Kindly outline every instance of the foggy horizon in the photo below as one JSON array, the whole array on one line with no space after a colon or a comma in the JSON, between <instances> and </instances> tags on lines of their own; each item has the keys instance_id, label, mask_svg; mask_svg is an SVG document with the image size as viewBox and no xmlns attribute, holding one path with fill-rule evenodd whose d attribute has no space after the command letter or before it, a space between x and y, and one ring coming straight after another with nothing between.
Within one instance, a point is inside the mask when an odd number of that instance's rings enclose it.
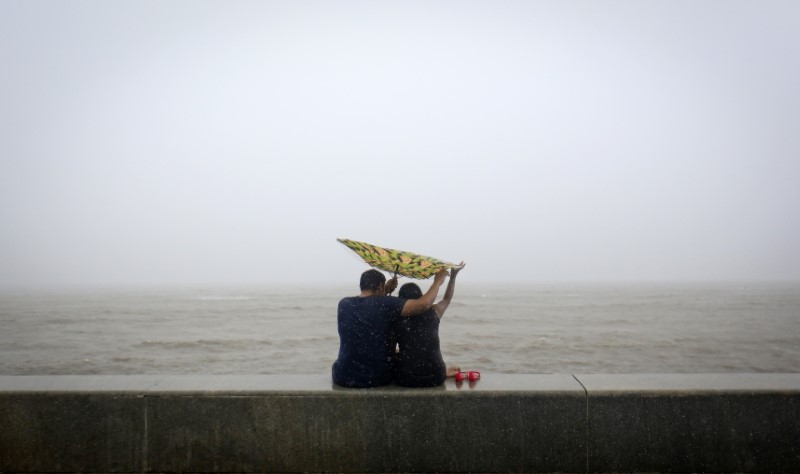
<instances>
[{"instance_id":1,"label":"foggy horizon","mask_svg":"<svg viewBox=\"0 0 800 474\"><path fill-rule=\"evenodd\" d=\"M468 264L458 279L465 284L800 282L800 3L792 1L563 2L264 2L0 1L0 59L4 67L0 98L0 289L242 286L317 284L357 286L358 275L368 267L335 239L348 238Z\"/></svg>"}]
</instances>

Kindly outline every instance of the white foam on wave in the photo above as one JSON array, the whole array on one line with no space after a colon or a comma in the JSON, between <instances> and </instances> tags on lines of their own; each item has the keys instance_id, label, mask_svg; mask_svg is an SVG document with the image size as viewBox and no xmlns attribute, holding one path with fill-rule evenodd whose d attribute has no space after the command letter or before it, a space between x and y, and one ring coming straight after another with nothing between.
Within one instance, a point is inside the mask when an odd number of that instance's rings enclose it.
<instances>
[{"instance_id":1,"label":"white foam on wave","mask_svg":"<svg viewBox=\"0 0 800 474\"><path fill-rule=\"evenodd\" d=\"M201 296L195 299L202 301L229 301L250 300L254 299L251 296L239 295L224 296L220 295L207 295L205 296Z\"/></svg>"}]
</instances>

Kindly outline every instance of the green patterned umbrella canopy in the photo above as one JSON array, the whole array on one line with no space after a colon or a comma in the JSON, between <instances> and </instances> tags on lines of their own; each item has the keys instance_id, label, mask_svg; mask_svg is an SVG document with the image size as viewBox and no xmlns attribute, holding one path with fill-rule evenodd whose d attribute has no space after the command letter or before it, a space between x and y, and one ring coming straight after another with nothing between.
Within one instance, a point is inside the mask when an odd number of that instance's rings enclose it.
<instances>
[{"instance_id":1,"label":"green patterned umbrella canopy","mask_svg":"<svg viewBox=\"0 0 800 474\"><path fill-rule=\"evenodd\" d=\"M347 239L336 239L352 250L371 266L392 273L396 273L413 279L426 279L433 275L441 269L455 267L455 264L429 257L409 252L380 247L368 243L355 241Z\"/></svg>"}]
</instances>

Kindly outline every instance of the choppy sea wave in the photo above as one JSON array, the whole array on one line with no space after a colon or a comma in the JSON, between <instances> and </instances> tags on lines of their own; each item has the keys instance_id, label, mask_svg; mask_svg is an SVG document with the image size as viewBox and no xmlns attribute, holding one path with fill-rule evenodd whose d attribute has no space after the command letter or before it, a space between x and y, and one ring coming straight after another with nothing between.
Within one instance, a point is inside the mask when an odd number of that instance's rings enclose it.
<instances>
[{"instance_id":1,"label":"choppy sea wave","mask_svg":"<svg viewBox=\"0 0 800 474\"><path fill-rule=\"evenodd\" d=\"M498 373L800 372L800 285L565 285L460 286L441 324L442 351L447 364ZM328 373L338 350L336 307L339 298L355 293L347 288L322 287L318 288L254 288L139 291L95 291L8 293L0 295L0 374L225 374Z\"/></svg>"}]
</instances>

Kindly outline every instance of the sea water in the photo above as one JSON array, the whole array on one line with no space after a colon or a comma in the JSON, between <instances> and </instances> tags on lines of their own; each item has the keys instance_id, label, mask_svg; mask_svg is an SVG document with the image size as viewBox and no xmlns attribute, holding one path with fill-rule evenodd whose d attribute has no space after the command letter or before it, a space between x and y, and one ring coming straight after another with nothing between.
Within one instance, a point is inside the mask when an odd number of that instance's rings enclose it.
<instances>
[{"instance_id":1,"label":"sea water","mask_svg":"<svg viewBox=\"0 0 800 474\"><path fill-rule=\"evenodd\" d=\"M463 369L500 373L631 373L800 372L800 285L782 284L576 284L478 285L460 284L439 328L444 361ZM336 309L339 298L356 294L357 288L329 286L268 286L179 289L0 292L0 374L328 374L338 351Z\"/></svg>"}]
</instances>

